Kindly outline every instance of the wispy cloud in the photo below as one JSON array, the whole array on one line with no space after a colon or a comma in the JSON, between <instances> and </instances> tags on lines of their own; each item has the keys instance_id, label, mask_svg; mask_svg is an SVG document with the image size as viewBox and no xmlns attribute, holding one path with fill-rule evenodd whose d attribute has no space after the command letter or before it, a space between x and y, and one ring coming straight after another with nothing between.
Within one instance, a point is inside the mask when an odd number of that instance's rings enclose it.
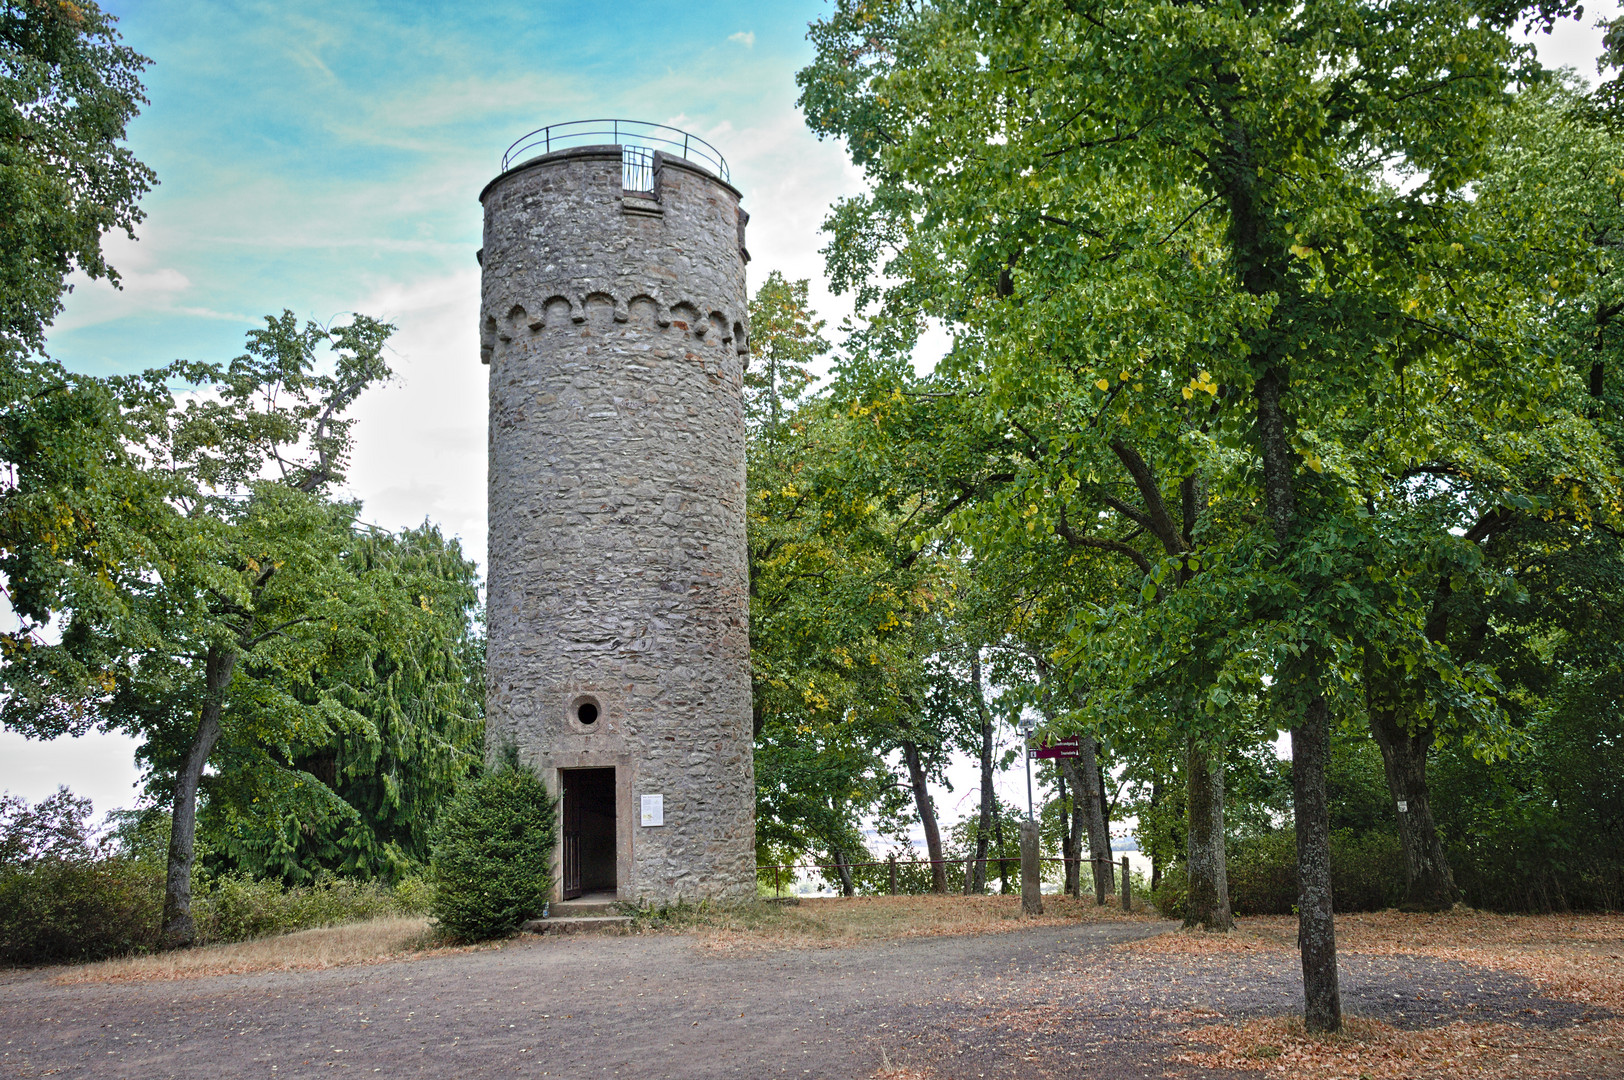
<instances>
[{"instance_id":1,"label":"wispy cloud","mask_svg":"<svg viewBox=\"0 0 1624 1080\"><path fill-rule=\"evenodd\" d=\"M756 34L752 31L741 31L728 36L727 40L741 44L746 48L753 48L756 41Z\"/></svg>"}]
</instances>

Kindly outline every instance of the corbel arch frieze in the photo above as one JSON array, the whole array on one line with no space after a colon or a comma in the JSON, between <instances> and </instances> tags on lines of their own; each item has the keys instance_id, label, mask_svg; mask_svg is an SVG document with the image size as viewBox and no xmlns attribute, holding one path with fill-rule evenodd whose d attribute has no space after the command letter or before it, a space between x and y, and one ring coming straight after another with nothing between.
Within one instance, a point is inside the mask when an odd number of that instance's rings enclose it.
<instances>
[{"instance_id":1,"label":"corbel arch frieze","mask_svg":"<svg viewBox=\"0 0 1624 1080\"><path fill-rule=\"evenodd\" d=\"M481 316L481 360L487 364L499 347L545 332L587 322L589 306L602 305L611 307L613 323L627 324L648 317L661 330L676 329L695 339L732 346L740 355L748 352L748 314L686 297L673 299L645 291L616 292L594 287L577 291L541 293L520 300L506 295L486 297Z\"/></svg>"}]
</instances>

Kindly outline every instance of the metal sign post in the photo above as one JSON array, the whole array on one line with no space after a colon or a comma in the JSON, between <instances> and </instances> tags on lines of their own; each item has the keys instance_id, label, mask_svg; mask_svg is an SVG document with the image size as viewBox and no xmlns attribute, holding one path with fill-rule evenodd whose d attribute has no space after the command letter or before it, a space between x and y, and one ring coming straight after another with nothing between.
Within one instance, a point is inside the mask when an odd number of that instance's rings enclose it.
<instances>
[{"instance_id":1,"label":"metal sign post","mask_svg":"<svg viewBox=\"0 0 1624 1080\"><path fill-rule=\"evenodd\" d=\"M1029 808L1029 821L1035 820L1034 803L1031 770L1031 763L1032 755L1028 746L1028 752L1026 756L1026 774ZM1035 729L1035 723L1029 718L1022 717L1019 728L1023 737L1023 744L1029 742Z\"/></svg>"}]
</instances>

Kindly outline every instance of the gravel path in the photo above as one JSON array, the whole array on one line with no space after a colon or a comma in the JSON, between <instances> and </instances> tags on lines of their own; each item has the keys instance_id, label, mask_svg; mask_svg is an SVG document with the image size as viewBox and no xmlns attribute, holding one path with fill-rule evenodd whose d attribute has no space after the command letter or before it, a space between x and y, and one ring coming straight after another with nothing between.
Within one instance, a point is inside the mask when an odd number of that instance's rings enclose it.
<instances>
[{"instance_id":1,"label":"gravel path","mask_svg":"<svg viewBox=\"0 0 1624 1080\"><path fill-rule=\"evenodd\" d=\"M1163 929L1146 923L1092 924L974 937L937 937L860 947L782 950L743 956L707 951L680 935L538 939L493 950L322 972L203 978L170 982L58 986L39 973L0 982L0 1074L21 1077L304 1077L346 1074L403 1077L867 1078L886 1059L932 1065L945 1080L985 1077L1082 1077L1121 1080L1169 1076L1167 1057L1186 1025L1217 1017L1289 1012L1300 1007L1300 983L1291 956L1272 955L1202 963L1125 954L1110 946ZM1459 964L1400 956L1347 956L1342 969L1346 1010L1400 1024L1428 1025L1465 1017L1559 1026L1584 1020L1584 1010L1538 997L1524 980Z\"/></svg>"}]
</instances>

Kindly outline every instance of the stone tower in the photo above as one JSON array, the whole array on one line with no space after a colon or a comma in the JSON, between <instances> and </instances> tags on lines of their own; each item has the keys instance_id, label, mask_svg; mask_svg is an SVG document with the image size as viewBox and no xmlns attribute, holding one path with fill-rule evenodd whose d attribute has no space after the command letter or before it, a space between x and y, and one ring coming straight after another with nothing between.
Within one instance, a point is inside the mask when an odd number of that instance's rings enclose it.
<instances>
[{"instance_id":1,"label":"stone tower","mask_svg":"<svg viewBox=\"0 0 1624 1080\"><path fill-rule=\"evenodd\" d=\"M747 354L745 214L721 156L701 140L672 129L621 120L555 125L519 140L480 197L484 211L481 352L490 367L487 745L513 741L561 800L560 898L613 894L624 901L755 895L753 738L749 666L742 377Z\"/></svg>"}]
</instances>

